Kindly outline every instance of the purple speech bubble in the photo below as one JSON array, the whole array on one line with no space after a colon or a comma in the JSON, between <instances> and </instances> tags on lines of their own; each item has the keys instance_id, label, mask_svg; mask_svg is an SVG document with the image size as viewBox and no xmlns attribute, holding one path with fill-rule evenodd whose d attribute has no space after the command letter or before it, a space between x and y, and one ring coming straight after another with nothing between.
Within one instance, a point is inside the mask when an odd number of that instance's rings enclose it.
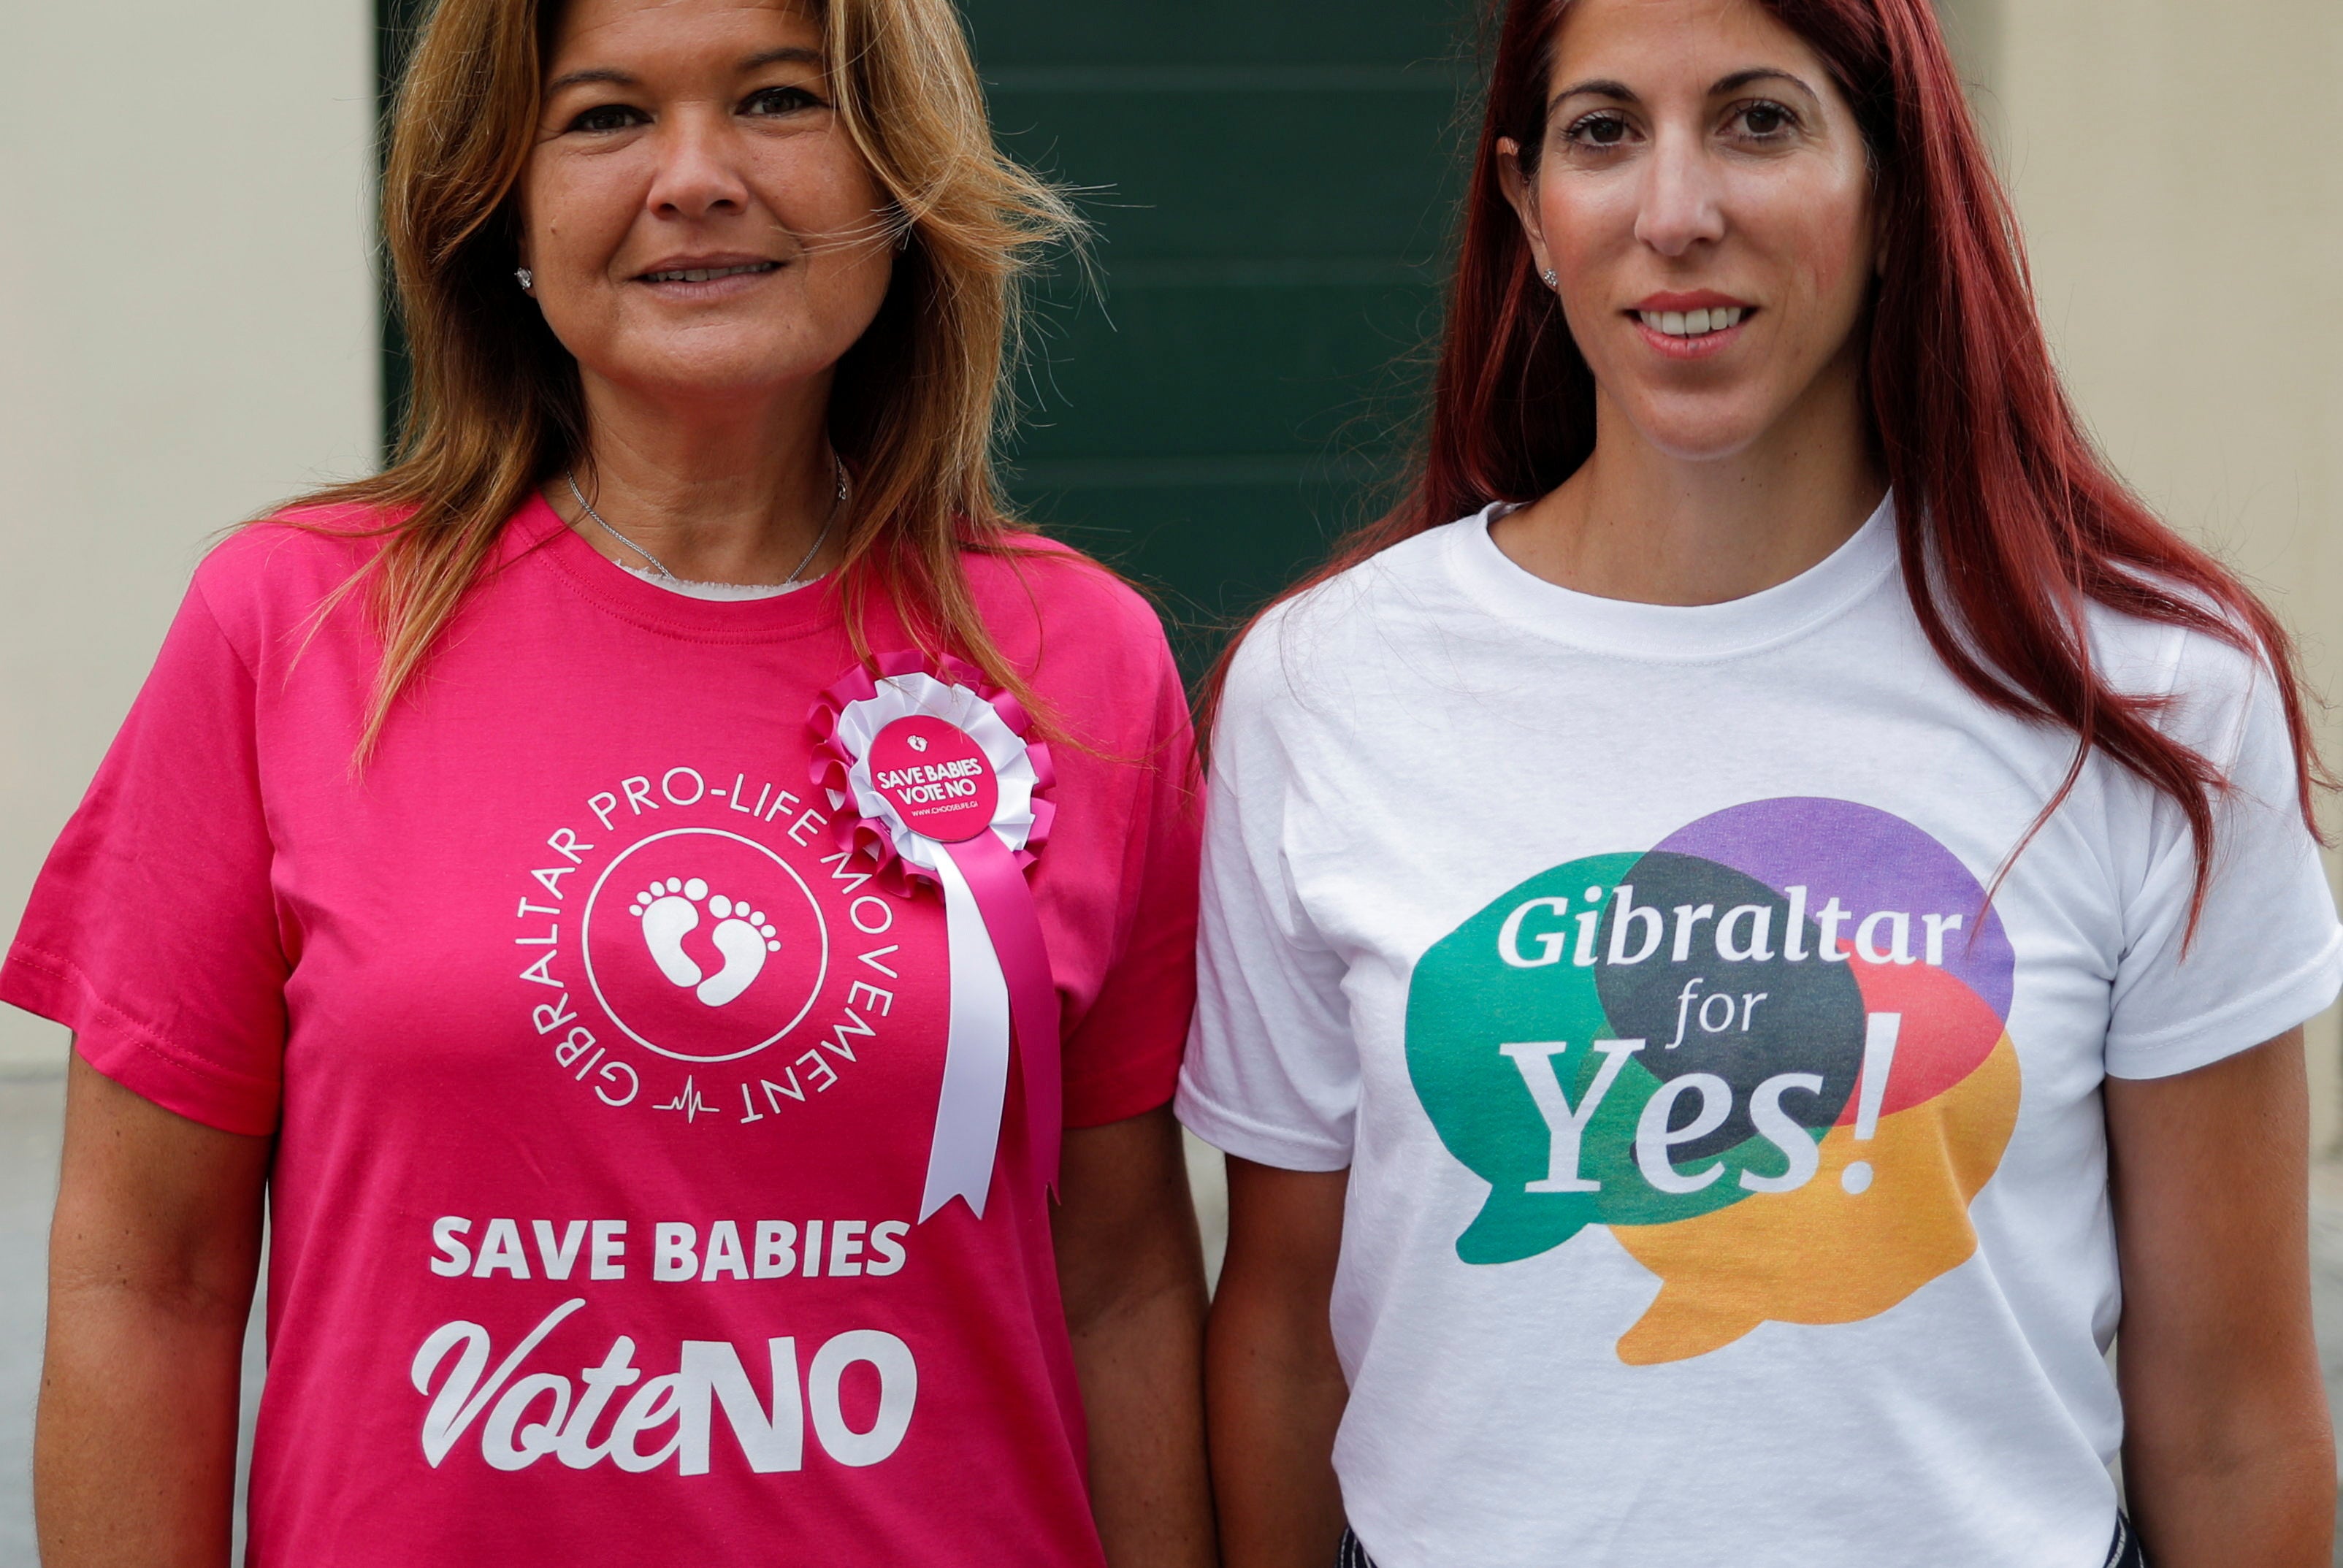
<instances>
[{"instance_id":1,"label":"purple speech bubble","mask_svg":"<svg viewBox=\"0 0 2343 1568\"><path fill-rule=\"evenodd\" d=\"M1796 884L1806 887L1808 920L1835 897L1850 914L1846 931L1875 910L1907 911L1916 926L1924 912L1962 917L1962 928L1947 934L1943 946L1943 970L1964 981L2006 1021L2014 989L2014 952L1997 912L1986 907L1983 886L1960 860L1930 836L1888 812L1837 799L1789 797L1759 800L1727 809L1691 823L1655 847L1659 850L1698 856L1732 867L1785 893Z\"/></svg>"}]
</instances>

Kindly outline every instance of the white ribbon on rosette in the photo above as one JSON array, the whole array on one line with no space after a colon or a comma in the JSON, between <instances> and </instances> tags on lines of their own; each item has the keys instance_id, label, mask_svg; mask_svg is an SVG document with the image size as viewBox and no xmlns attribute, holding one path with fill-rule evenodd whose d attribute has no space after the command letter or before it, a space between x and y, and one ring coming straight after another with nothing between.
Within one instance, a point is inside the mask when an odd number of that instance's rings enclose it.
<instances>
[{"instance_id":1,"label":"white ribbon on rosette","mask_svg":"<svg viewBox=\"0 0 2343 1568\"><path fill-rule=\"evenodd\" d=\"M1047 836L1053 808L1041 795L1053 779L1046 746L1025 739L1026 716L1012 696L981 691L976 671L959 662L898 653L849 673L818 700L812 718L819 744L813 777L828 794L846 846L873 850L882 869L938 884L945 905L950 1001L945 1064L920 1214L922 1222L958 1196L982 1217L1001 1137L1012 1038L1021 1050L1031 1142L1042 1183L1054 1183L1061 1106L1057 1001L1048 956L1023 871Z\"/></svg>"}]
</instances>

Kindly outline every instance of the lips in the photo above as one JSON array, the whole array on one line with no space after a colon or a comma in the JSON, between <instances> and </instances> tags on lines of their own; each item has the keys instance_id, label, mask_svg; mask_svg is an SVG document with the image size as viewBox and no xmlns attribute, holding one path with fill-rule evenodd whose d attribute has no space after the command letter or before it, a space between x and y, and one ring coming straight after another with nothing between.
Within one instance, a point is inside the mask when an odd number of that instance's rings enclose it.
<instances>
[{"instance_id":1,"label":"lips","mask_svg":"<svg viewBox=\"0 0 2343 1568\"><path fill-rule=\"evenodd\" d=\"M1721 307L1688 311L1644 311L1636 313L1644 327L1672 337L1697 337L1739 327L1748 312L1744 307Z\"/></svg>"},{"instance_id":2,"label":"lips","mask_svg":"<svg viewBox=\"0 0 2343 1568\"><path fill-rule=\"evenodd\" d=\"M1715 310L1720 308L1755 308L1745 299L1709 290L1689 292L1656 292L1637 302L1631 309L1635 313L1688 313L1694 310Z\"/></svg>"},{"instance_id":3,"label":"lips","mask_svg":"<svg viewBox=\"0 0 2343 1568\"><path fill-rule=\"evenodd\" d=\"M701 283L736 276L761 274L778 270L779 263L767 259L749 259L739 261L669 263L639 275L639 280L653 283Z\"/></svg>"},{"instance_id":4,"label":"lips","mask_svg":"<svg viewBox=\"0 0 2343 1568\"><path fill-rule=\"evenodd\" d=\"M1742 299L1713 291L1654 293L1624 313L1640 326L1647 340L1666 351L1679 355L1715 350L1756 313L1757 307Z\"/></svg>"}]
</instances>

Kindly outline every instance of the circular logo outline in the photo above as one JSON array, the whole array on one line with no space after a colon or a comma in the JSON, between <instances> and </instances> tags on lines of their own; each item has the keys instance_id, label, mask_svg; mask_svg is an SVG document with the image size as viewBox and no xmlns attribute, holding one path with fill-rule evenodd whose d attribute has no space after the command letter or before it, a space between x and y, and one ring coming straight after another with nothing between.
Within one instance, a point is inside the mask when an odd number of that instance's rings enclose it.
<instances>
[{"instance_id":1,"label":"circular logo outline","mask_svg":"<svg viewBox=\"0 0 2343 1568\"><path fill-rule=\"evenodd\" d=\"M637 1043L668 1059L700 1064L712 1064L739 1060L768 1049L791 1032L809 1014L826 982L830 944L826 918L804 878L768 845L723 829L688 827L660 831L636 842L615 856L595 882L588 894L581 919L579 946L588 986L606 1016ZM634 1030L604 994L595 970L591 944L591 921L606 882L630 857L658 841L681 836L706 836L729 839L755 849L782 869L806 899L820 938L820 960L812 986L803 1005L786 1025L764 1040L742 1050L717 1056L691 1055L660 1046Z\"/></svg>"}]
</instances>

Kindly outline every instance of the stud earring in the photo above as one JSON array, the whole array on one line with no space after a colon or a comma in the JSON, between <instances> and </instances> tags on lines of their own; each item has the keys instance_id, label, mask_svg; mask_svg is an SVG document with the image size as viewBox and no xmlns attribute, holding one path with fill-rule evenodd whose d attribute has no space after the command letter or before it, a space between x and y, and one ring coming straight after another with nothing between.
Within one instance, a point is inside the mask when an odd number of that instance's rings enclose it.
<instances>
[{"instance_id":1,"label":"stud earring","mask_svg":"<svg viewBox=\"0 0 2343 1568\"><path fill-rule=\"evenodd\" d=\"M533 287L533 273L530 268L524 266L517 269L514 275L520 288L526 293Z\"/></svg>"},{"instance_id":2,"label":"stud earring","mask_svg":"<svg viewBox=\"0 0 2343 1568\"><path fill-rule=\"evenodd\" d=\"M1558 287L1558 277L1555 270L1548 268L1540 275L1542 282L1551 290Z\"/></svg>"}]
</instances>

